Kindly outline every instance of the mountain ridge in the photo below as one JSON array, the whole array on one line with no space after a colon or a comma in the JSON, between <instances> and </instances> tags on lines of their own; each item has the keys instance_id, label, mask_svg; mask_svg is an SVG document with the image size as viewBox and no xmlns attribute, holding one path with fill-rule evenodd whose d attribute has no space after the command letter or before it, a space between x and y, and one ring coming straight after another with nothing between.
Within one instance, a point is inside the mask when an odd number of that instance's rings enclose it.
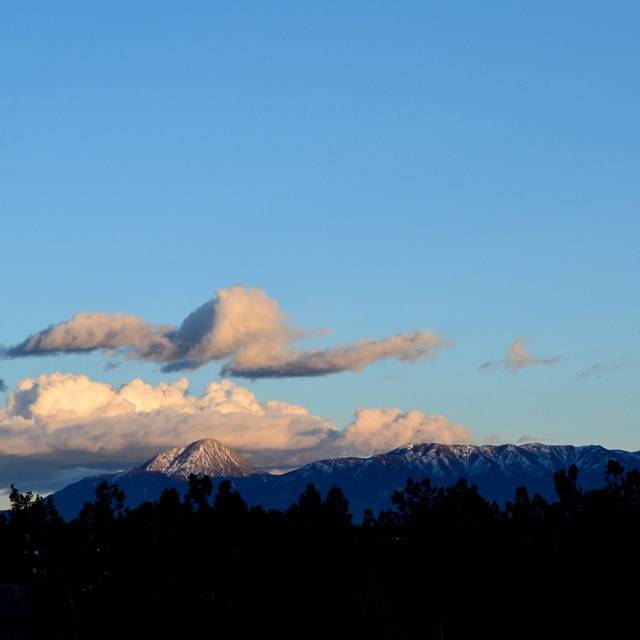
<instances>
[{"instance_id":1,"label":"mountain ridge","mask_svg":"<svg viewBox=\"0 0 640 640\"><path fill-rule=\"evenodd\" d=\"M483 497L502 506L514 497L516 487L525 486L530 495L537 493L550 502L555 499L553 474L574 464L579 468L578 485L587 490L604 485L606 465L611 458L627 470L640 467L640 452L606 449L599 445L547 445L538 443L491 445L449 445L437 443L407 443L388 452L365 457L342 457L317 460L280 475L260 471L237 452L214 439L203 439L182 447L175 447L159 454L141 465L118 473L87 477L52 494L54 503L65 520L75 518L86 501L93 501L95 489L100 482L116 483L125 492L125 505L132 509L146 500L158 500L164 488L175 488L183 496L188 489L188 474L209 475L214 481L214 491L221 480L228 479L248 505L284 510L297 500L308 484L312 484L324 495L332 485L339 485L348 501L355 522L359 521L367 508L376 513L392 506L391 497L395 491L404 488L408 479L419 480L428 476L435 487L451 486L461 477L475 484Z\"/></svg>"}]
</instances>

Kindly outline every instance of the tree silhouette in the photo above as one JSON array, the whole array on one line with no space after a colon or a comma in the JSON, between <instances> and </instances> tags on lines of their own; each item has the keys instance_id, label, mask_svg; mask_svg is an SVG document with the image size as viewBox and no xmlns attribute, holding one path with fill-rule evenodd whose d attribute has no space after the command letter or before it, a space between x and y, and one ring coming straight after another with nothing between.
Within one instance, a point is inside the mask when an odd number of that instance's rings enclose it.
<instances>
[{"instance_id":1,"label":"tree silhouette","mask_svg":"<svg viewBox=\"0 0 640 640\"><path fill-rule=\"evenodd\" d=\"M207 475L200 476L193 474L188 475L189 488L185 496L185 502L197 510L209 508L209 498L213 489L213 484L211 478Z\"/></svg>"},{"instance_id":2,"label":"tree silhouette","mask_svg":"<svg viewBox=\"0 0 640 640\"><path fill-rule=\"evenodd\" d=\"M564 637L622 636L635 622L634 576L640 571L640 471L611 462L604 471L605 485L588 491L579 487L577 466L556 473L557 500L549 502L520 486L503 510L483 498L477 487L462 478L448 487L435 487L428 478L411 479L392 495L392 507L375 516L369 509L362 524L353 525L343 490L336 484L323 496L311 483L286 510L249 509L230 479L219 479L214 500L210 501L214 479L194 478L183 502L175 489L164 490L159 499L125 510L123 492L114 484L100 483L94 501L86 503L78 517L66 523L59 517L51 500L11 487L11 508L0 521L0 639L5 640L99 640L116 637L239 638L262 634L294 639L312 623L314 635L338 634L346 640L392 639L425 640L511 639L515 630L524 639L554 634Z\"/></svg>"}]
</instances>

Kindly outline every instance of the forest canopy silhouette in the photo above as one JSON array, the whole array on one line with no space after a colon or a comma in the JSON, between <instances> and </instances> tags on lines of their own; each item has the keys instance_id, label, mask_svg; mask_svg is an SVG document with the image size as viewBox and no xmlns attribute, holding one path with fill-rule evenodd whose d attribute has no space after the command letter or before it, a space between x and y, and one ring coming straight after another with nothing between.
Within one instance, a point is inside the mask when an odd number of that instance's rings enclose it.
<instances>
[{"instance_id":1,"label":"forest canopy silhouette","mask_svg":"<svg viewBox=\"0 0 640 640\"><path fill-rule=\"evenodd\" d=\"M434 487L428 477L408 480L405 487L392 495L392 507L375 514L368 509L361 523L354 524L345 495L336 484L323 495L311 483L286 510L249 506L226 479L215 487L209 476L190 476L188 492L182 497L175 489L165 489L159 500L125 509L123 493L116 484L101 483L75 519L64 521L50 499L11 487L11 508L0 516L0 639L202 638L241 638L272 633L282 638L330 634L343 638L535 638L554 630L554 636L583 637L620 632L634 621L635 582L640 563L638 544L640 529L640 472L610 460L606 468L604 486L586 491L579 486L579 469L574 465L553 474L557 500L549 501L521 486L503 508L483 497L475 485L462 478L449 487Z\"/></svg>"}]
</instances>

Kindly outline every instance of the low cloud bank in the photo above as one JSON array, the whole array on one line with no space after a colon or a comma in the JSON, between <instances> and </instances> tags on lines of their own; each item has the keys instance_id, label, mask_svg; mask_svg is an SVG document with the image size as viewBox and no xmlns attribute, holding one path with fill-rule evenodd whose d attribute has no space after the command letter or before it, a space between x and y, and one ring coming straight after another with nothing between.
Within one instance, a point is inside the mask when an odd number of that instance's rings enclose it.
<instances>
[{"instance_id":1,"label":"low cloud bank","mask_svg":"<svg viewBox=\"0 0 640 640\"><path fill-rule=\"evenodd\" d=\"M55 324L28 337L22 343L1 349L0 357L13 358L102 350L111 356L120 354L130 359L159 362L164 372L194 370L214 361L225 361L220 372L224 375L254 379L268 377L316 376L348 371L359 371L376 361L389 358L412 362L433 357L437 350L450 345L450 341L427 330L405 333L377 340L365 338L352 344L324 349L309 349L293 348L294 343L314 337L311 332L291 324L282 310L263 290L235 285L229 288L217 290L215 298L206 302L186 317L179 327L162 324L149 324L139 317L98 312L80 312L69 320Z\"/></svg>"},{"instance_id":2,"label":"low cloud bank","mask_svg":"<svg viewBox=\"0 0 640 640\"><path fill-rule=\"evenodd\" d=\"M285 471L319 459L342 456L364 457L387 451L410 442L471 443L471 430L438 415L429 415L416 410L404 412L396 408L359 408L354 420L341 430L330 421L310 413L305 407L274 400L260 402L251 391L228 380L210 383L201 395L189 396L187 379L152 386L137 378L119 387L90 380L87 376L56 373L24 380L8 396L5 406L0 409L0 462L0 488L20 479L7 474L19 472L21 460L26 471L37 459L40 475L46 480L46 469L50 469L52 482L62 473L73 474L78 467L107 469L128 468L170 447L183 446L201 438L215 438L246 456L255 466L271 472Z\"/></svg>"}]
</instances>

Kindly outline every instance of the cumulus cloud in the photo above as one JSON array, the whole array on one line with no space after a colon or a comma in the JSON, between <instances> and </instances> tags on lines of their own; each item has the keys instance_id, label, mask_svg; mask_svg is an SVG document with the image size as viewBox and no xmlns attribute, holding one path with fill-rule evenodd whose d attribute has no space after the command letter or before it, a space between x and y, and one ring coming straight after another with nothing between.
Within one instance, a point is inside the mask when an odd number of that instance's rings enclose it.
<instances>
[{"instance_id":1,"label":"cumulus cloud","mask_svg":"<svg viewBox=\"0 0 640 640\"><path fill-rule=\"evenodd\" d=\"M189 396L187 379L152 386L137 378L119 387L91 380L85 375L55 373L22 380L8 396L5 407L0 410L0 453L19 455L45 454L56 451L117 452L142 446L155 449L176 445L176 439L183 444L205 437L214 437L233 447L298 449L319 444L337 430L331 423L310 414L305 408L278 401L259 402L252 392L229 381L211 382L201 396Z\"/></svg>"},{"instance_id":2,"label":"cumulus cloud","mask_svg":"<svg viewBox=\"0 0 640 640\"><path fill-rule=\"evenodd\" d=\"M363 339L354 343L325 349L305 349L291 347L295 343L315 336L309 331L293 325L274 300L270 299L263 290L236 285L229 288L217 290L215 298L205 303L186 317L179 327L147 323L138 317L98 312L84 312L29 336L22 343L1 349L0 354L4 359L101 350L112 356L120 354L128 358L161 363L163 372L195 370L214 360L225 360L221 374L252 379L268 377L316 376L348 371L359 371L375 361L390 358L413 362L434 356L436 350L450 345L450 341L427 330L406 333L381 339Z\"/></svg>"},{"instance_id":3,"label":"cumulus cloud","mask_svg":"<svg viewBox=\"0 0 640 640\"><path fill-rule=\"evenodd\" d=\"M404 412L397 408L361 408L356 411L356 419L345 428L336 444L341 447L342 455L368 456L374 453L385 452L405 444L413 442L421 443L428 442L435 442L443 444L465 444L473 442L471 430L450 422L444 416L426 414L416 410Z\"/></svg>"},{"instance_id":4,"label":"cumulus cloud","mask_svg":"<svg viewBox=\"0 0 640 640\"><path fill-rule=\"evenodd\" d=\"M7 484L16 480L7 473L16 469L15 460L39 461L40 471L48 467L56 470L94 467L127 468L171 447L185 445L202 438L215 438L243 454L256 466L268 471L284 471L318 459L341 456L365 456L388 451L409 442L467 443L472 441L471 431L438 415L429 415L415 410L404 413L399 409L358 409L353 422L339 430L332 421L310 414L305 407L280 401L259 401L251 391L228 380L210 383L201 395L189 395L187 378L154 386L137 379L117 387L78 375L56 373L22 380L8 396L5 406L0 409L0 460L14 462L0 472L0 480Z\"/></svg>"},{"instance_id":5,"label":"cumulus cloud","mask_svg":"<svg viewBox=\"0 0 640 640\"><path fill-rule=\"evenodd\" d=\"M489 371L503 368L513 373L517 372L530 365L553 365L560 361L560 356L549 358L540 358L533 355L528 351L526 339L521 338L513 341L510 346L507 356L504 360L498 361L488 361L477 367L481 371Z\"/></svg>"}]
</instances>

